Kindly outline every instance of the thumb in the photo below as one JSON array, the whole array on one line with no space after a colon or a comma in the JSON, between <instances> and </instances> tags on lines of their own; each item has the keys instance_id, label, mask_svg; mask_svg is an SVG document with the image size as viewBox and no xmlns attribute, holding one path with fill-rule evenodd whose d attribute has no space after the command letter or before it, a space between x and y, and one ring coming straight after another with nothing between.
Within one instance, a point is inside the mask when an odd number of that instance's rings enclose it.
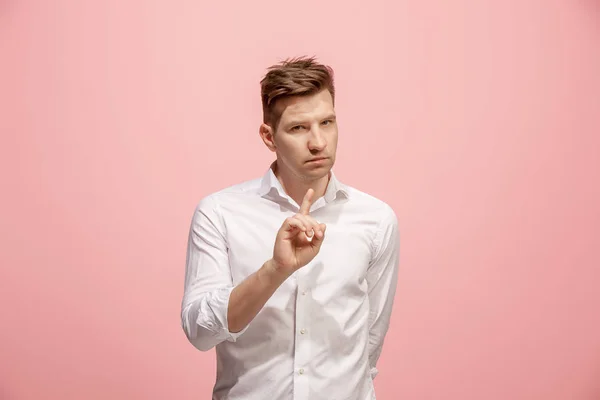
<instances>
[{"instance_id":1,"label":"thumb","mask_svg":"<svg viewBox=\"0 0 600 400\"><path fill-rule=\"evenodd\" d=\"M320 238L317 235L313 235L311 243L312 246L318 249L320 249L321 246L325 237L326 229L326 225L322 223L318 225L321 229L323 234Z\"/></svg>"}]
</instances>

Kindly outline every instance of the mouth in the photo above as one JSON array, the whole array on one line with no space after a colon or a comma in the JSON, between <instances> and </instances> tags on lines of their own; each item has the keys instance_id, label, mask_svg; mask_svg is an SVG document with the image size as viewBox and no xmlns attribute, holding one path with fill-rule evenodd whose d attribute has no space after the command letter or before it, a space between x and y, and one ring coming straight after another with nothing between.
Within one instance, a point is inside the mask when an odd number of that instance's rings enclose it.
<instances>
[{"instance_id":1,"label":"mouth","mask_svg":"<svg viewBox=\"0 0 600 400\"><path fill-rule=\"evenodd\" d=\"M317 162L323 162L327 160L329 158L325 157L317 157L312 159L311 159L307 161L308 163Z\"/></svg>"}]
</instances>

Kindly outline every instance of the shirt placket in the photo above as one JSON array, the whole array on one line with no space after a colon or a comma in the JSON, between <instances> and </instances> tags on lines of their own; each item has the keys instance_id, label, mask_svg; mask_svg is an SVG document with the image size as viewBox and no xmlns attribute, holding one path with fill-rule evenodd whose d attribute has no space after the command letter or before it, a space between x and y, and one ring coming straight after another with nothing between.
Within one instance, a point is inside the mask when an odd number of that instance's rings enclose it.
<instances>
[{"instance_id":1,"label":"shirt placket","mask_svg":"<svg viewBox=\"0 0 600 400\"><path fill-rule=\"evenodd\" d=\"M308 289L302 279L301 275L296 275L296 300L295 327L294 366L294 400L309 400L309 394L310 378L312 374L309 363L310 348L309 333L307 324L308 304L309 298Z\"/></svg>"},{"instance_id":2,"label":"shirt placket","mask_svg":"<svg viewBox=\"0 0 600 400\"><path fill-rule=\"evenodd\" d=\"M303 278L303 272L309 269L311 262L292 275L295 282L296 295L295 310L295 334L293 384L293 400L309 400L310 390L310 380L312 375L309 359L311 353L310 349L309 330L309 321L310 317L309 313L310 301L311 296L309 294L310 289ZM315 202L311 208L311 213L327 205L323 197ZM297 204L294 204L297 212L299 211Z\"/></svg>"}]
</instances>

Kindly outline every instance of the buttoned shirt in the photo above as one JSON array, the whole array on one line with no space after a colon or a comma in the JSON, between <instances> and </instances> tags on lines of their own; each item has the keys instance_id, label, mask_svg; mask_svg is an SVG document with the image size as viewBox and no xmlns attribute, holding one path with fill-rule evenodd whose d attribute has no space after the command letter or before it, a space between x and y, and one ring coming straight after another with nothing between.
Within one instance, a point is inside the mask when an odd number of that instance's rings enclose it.
<instances>
[{"instance_id":1,"label":"buttoned shirt","mask_svg":"<svg viewBox=\"0 0 600 400\"><path fill-rule=\"evenodd\" d=\"M216 350L217 374L212 396L213 400L370 400L376 399L373 381L378 372L377 364L389 324L397 283L400 241L397 217L392 208L385 202L339 181L331 169L325 193L310 207L310 215L319 222L327 225L323 245L315 258L286 279L247 326L235 334L228 329L227 312L231 291L272 257L276 234L285 219L298 213L300 207L285 191L270 165L264 176L227 187L204 197L198 202L191 221L187 250L184 291L181 309L182 326L188 340L200 351Z\"/></svg>"}]
</instances>

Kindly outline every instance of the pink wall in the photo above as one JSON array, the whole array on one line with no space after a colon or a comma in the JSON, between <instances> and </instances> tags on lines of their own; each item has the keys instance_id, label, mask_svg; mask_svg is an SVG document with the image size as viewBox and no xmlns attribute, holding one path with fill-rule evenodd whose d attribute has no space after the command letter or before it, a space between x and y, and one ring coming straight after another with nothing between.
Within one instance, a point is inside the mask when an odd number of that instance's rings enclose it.
<instances>
[{"instance_id":1,"label":"pink wall","mask_svg":"<svg viewBox=\"0 0 600 400\"><path fill-rule=\"evenodd\" d=\"M194 205L202 196L223 186L262 175L272 156L258 138L260 111L258 83L266 66L290 55L315 54L337 71L340 142L337 173L341 180L388 201L399 214L402 233L402 258L398 296L376 383L379 399L510 400L592 400L600 398L600 3L595 0L450 1L364 1L238 2L232 11L230 2L62 1L0 1L0 170L2 184L0 238L0 399L208 399L214 379L214 353L198 353L186 340L179 322L187 231Z\"/></svg>"}]
</instances>

